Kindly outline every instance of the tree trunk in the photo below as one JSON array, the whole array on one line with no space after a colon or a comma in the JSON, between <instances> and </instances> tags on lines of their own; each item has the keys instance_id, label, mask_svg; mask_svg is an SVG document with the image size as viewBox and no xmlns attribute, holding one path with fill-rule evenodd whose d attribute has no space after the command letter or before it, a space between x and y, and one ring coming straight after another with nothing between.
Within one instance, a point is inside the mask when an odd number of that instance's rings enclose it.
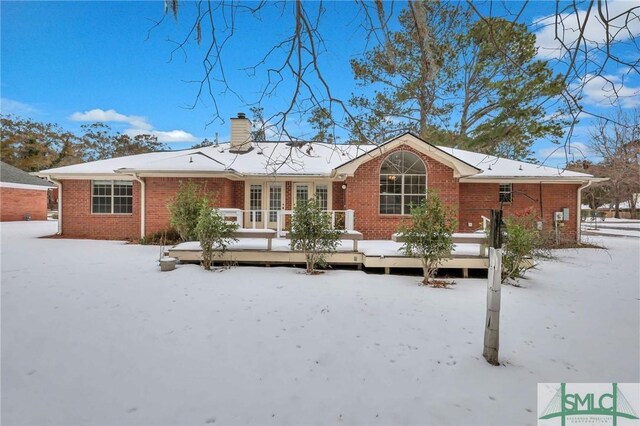
<instances>
[{"instance_id":1,"label":"tree trunk","mask_svg":"<svg viewBox=\"0 0 640 426\"><path fill-rule=\"evenodd\" d=\"M489 266L488 277L487 300L487 310L484 339L484 345L483 356L491 365L499 365L498 355L499 345L499 326L500 310L501 288L502 262L502 249L496 249L491 246L489 253Z\"/></svg>"}]
</instances>

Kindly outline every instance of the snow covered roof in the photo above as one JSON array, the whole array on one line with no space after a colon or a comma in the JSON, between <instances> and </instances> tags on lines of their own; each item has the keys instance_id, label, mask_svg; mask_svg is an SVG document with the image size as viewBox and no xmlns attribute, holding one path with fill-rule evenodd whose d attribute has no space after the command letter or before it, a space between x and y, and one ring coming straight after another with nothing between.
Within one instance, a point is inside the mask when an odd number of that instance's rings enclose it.
<instances>
[{"instance_id":1,"label":"snow covered roof","mask_svg":"<svg viewBox=\"0 0 640 426\"><path fill-rule=\"evenodd\" d=\"M440 146L438 148L478 168L482 171L469 179L524 178L587 178L591 178L592 175L536 164L502 158L497 157L490 155L453 148Z\"/></svg>"},{"instance_id":2,"label":"snow covered roof","mask_svg":"<svg viewBox=\"0 0 640 426\"><path fill-rule=\"evenodd\" d=\"M39 176L107 175L140 173L185 174L221 174L234 175L239 177L268 175L328 177L334 175L336 169L381 147L377 145L359 145L331 144L316 142L254 142L251 150L245 153L231 152L229 143L178 151L156 152L97 161L40 171ZM548 179L585 180L593 179L592 175L518 161L447 147L436 147L414 137L417 144L424 144L431 151L438 150L468 168L465 179L470 180L501 179Z\"/></svg>"}]
</instances>

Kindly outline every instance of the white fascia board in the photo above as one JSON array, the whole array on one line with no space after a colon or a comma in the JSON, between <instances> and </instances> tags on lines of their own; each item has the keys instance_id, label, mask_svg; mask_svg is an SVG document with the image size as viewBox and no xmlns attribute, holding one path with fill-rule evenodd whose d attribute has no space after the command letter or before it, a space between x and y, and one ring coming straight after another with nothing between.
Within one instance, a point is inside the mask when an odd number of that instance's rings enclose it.
<instances>
[{"instance_id":1,"label":"white fascia board","mask_svg":"<svg viewBox=\"0 0 640 426\"><path fill-rule=\"evenodd\" d=\"M491 177L483 178L477 177L461 178L459 183L531 183L562 184L580 184L591 181L592 182L598 182L606 180L608 178L580 177L573 176L569 177L519 177L507 176L503 177L495 176Z\"/></svg>"},{"instance_id":2,"label":"white fascia board","mask_svg":"<svg viewBox=\"0 0 640 426\"><path fill-rule=\"evenodd\" d=\"M34 175L41 177L49 179L62 180L124 180L129 181L134 180L132 175L124 175L113 173L105 173L93 174L79 173L57 174L49 174L37 173Z\"/></svg>"}]
</instances>

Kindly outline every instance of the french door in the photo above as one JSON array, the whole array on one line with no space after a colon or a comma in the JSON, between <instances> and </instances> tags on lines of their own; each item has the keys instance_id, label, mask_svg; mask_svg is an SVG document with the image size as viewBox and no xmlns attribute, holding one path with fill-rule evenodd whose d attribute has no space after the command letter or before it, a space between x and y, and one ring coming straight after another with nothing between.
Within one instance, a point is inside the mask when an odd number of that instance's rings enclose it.
<instances>
[{"instance_id":1,"label":"french door","mask_svg":"<svg viewBox=\"0 0 640 426\"><path fill-rule=\"evenodd\" d=\"M278 211L284 209L284 198L283 183L270 182L268 183L250 183L248 190L248 211L245 215L245 222L244 226L250 228L268 228L275 229L277 225L277 221Z\"/></svg>"},{"instance_id":2,"label":"french door","mask_svg":"<svg viewBox=\"0 0 640 426\"><path fill-rule=\"evenodd\" d=\"M305 201L315 196L316 200L320 205L323 210L328 210L330 205L330 197L329 186L328 184L314 183L293 183L293 196L294 204L301 200Z\"/></svg>"}]
</instances>

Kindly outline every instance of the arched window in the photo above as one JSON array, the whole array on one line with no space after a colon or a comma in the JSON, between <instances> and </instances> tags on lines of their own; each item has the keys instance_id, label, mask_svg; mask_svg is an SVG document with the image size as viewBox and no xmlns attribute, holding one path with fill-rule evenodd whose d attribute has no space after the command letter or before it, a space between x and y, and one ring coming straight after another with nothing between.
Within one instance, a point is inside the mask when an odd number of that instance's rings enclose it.
<instances>
[{"instance_id":1,"label":"arched window","mask_svg":"<svg viewBox=\"0 0 640 426\"><path fill-rule=\"evenodd\" d=\"M425 196L426 190L426 168L424 162L416 155L408 151L398 151L389 155L384 161L381 166L380 173L380 205L379 210L380 214L409 214L412 205L416 205L420 203Z\"/></svg>"}]
</instances>

